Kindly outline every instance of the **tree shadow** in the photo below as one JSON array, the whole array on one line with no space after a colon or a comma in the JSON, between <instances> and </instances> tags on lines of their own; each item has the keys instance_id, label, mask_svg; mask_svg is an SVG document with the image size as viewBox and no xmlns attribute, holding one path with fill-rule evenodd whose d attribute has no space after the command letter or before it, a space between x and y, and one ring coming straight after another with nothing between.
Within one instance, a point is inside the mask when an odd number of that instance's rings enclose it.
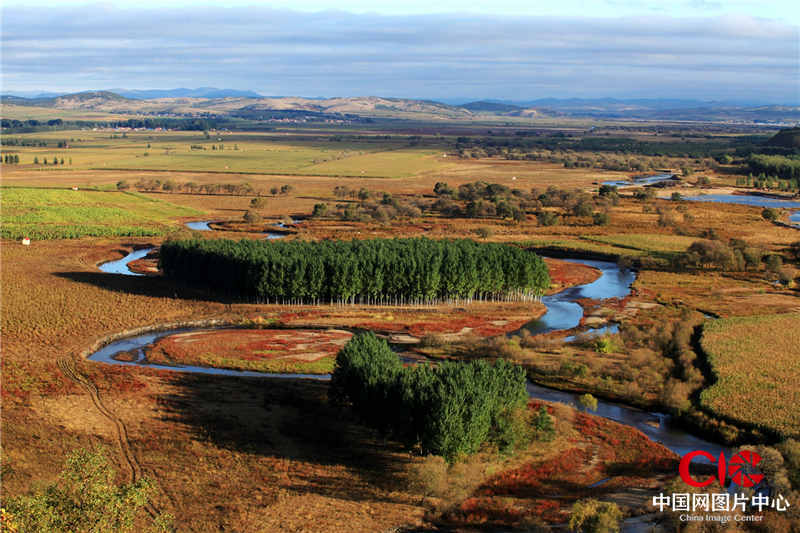
<instances>
[{"instance_id":1,"label":"tree shadow","mask_svg":"<svg viewBox=\"0 0 800 533\"><path fill-rule=\"evenodd\" d=\"M98 287L112 291L151 297L160 297L199 301L216 301L224 303L248 303L240 299L237 299L211 289L194 287L160 276L136 276L98 272L73 271L71 272L57 272L53 274L61 278Z\"/></svg>"},{"instance_id":2,"label":"tree shadow","mask_svg":"<svg viewBox=\"0 0 800 533\"><path fill-rule=\"evenodd\" d=\"M208 441L221 448L260 456L284 459L312 466L293 469L291 490L302 494L311 493L339 499L358 501L382 501L394 503L404 501L402 496L388 496L405 485L405 468L411 460L399 443L383 439L373 431L361 425L346 411L329 404L327 397L328 383L314 380L288 379L235 378L189 374L180 374L170 379L170 392L159 396L157 401L165 413L162 420L187 428L197 440Z\"/></svg>"}]
</instances>

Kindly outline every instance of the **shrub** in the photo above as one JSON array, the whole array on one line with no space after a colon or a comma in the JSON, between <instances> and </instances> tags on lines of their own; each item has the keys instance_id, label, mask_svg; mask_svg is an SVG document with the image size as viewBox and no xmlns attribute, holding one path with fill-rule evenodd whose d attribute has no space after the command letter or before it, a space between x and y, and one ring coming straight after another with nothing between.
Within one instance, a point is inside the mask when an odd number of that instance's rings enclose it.
<instances>
[{"instance_id":1,"label":"shrub","mask_svg":"<svg viewBox=\"0 0 800 533\"><path fill-rule=\"evenodd\" d=\"M312 214L313 217L320 217L325 216L328 210L328 208L327 204L322 203L318 203L314 205L314 206Z\"/></svg>"},{"instance_id":2,"label":"shrub","mask_svg":"<svg viewBox=\"0 0 800 533\"><path fill-rule=\"evenodd\" d=\"M596 398L592 395L587 393L582 395L578 397L578 403L586 410L596 411L598 406L598 402Z\"/></svg>"},{"instance_id":3,"label":"shrub","mask_svg":"<svg viewBox=\"0 0 800 533\"><path fill-rule=\"evenodd\" d=\"M548 414L547 409L543 406L541 406L538 411L536 416L533 422L533 426L538 440L549 441L553 439L555 435L555 426L552 417Z\"/></svg>"},{"instance_id":4,"label":"shrub","mask_svg":"<svg viewBox=\"0 0 800 533\"><path fill-rule=\"evenodd\" d=\"M481 227L474 230L474 233L477 235L481 238L487 238L492 236L494 231L490 228L486 227Z\"/></svg>"},{"instance_id":5,"label":"shrub","mask_svg":"<svg viewBox=\"0 0 800 533\"><path fill-rule=\"evenodd\" d=\"M265 207L266 205L266 199L262 197L255 197L257 198L253 198L250 202L250 207L256 209L260 209Z\"/></svg>"},{"instance_id":6,"label":"shrub","mask_svg":"<svg viewBox=\"0 0 800 533\"><path fill-rule=\"evenodd\" d=\"M594 225L604 226L609 224L610 220L609 214L605 212L595 212L593 215L593 221Z\"/></svg>"},{"instance_id":7,"label":"shrub","mask_svg":"<svg viewBox=\"0 0 800 533\"><path fill-rule=\"evenodd\" d=\"M779 217L779 211L773 208L764 208L761 214L764 219L768 221L772 222L776 221Z\"/></svg>"},{"instance_id":8,"label":"shrub","mask_svg":"<svg viewBox=\"0 0 800 533\"><path fill-rule=\"evenodd\" d=\"M260 214L252 210L247 210L243 216L243 220L247 223L252 224L257 223L262 221L263 219Z\"/></svg>"},{"instance_id":9,"label":"shrub","mask_svg":"<svg viewBox=\"0 0 800 533\"><path fill-rule=\"evenodd\" d=\"M552 226L560 224L560 216L553 212L547 211L542 211L537 214L537 221L540 226Z\"/></svg>"},{"instance_id":10,"label":"shrub","mask_svg":"<svg viewBox=\"0 0 800 533\"><path fill-rule=\"evenodd\" d=\"M26 496L7 499L4 504L10 516L6 518L22 531L45 531L54 533L80 531L133 531L141 512L154 492L154 487L148 480L142 479L132 483L120 485L115 484L115 471L103 453L84 450L76 450L70 454L57 482ZM155 530L169 531L169 517L160 514L154 521ZM8 526L5 520L3 526Z\"/></svg>"},{"instance_id":11,"label":"shrub","mask_svg":"<svg viewBox=\"0 0 800 533\"><path fill-rule=\"evenodd\" d=\"M611 502L603 502L593 499L580 500L573 505L570 514L569 525L570 531L585 533L616 533L620 531L620 526L622 519L622 513L617 505Z\"/></svg>"}]
</instances>

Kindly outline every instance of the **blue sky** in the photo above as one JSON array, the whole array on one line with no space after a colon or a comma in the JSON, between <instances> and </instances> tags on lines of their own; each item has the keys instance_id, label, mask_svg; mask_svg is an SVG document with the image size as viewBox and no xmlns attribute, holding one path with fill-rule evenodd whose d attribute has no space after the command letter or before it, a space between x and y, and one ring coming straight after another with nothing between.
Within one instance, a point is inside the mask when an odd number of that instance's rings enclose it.
<instances>
[{"instance_id":1,"label":"blue sky","mask_svg":"<svg viewBox=\"0 0 800 533\"><path fill-rule=\"evenodd\" d=\"M309 0L263 2L243 1L207 3L172 0L101 3L4 0L2 28L3 92L71 91L120 87L137 89L211 86L253 90L266 95L332 96L374 95L439 99L497 99L523 100L547 97L663 97L800 104L799 10L790 2L770 2L694 0L667 2L612 0L589 2L562 0L557 2L497 0L467 7L455 0L387 2L350 0L333 3Z\"/></svg>"}]
</instances>

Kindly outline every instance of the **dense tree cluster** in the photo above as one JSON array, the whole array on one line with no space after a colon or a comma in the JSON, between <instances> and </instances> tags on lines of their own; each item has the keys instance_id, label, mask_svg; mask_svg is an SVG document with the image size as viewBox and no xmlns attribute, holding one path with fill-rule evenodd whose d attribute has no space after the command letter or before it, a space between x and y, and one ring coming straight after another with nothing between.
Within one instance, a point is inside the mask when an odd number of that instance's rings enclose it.
<instances>
[{"instance_id":1,"label":"dense tree cluster","mask_svg":"<svg viewBox=\"0 0 800 533\"><path fill-rule=\"evenodd\" d=\"M728 271L741 271L758 270L766 254L763 249L751 245L739 239L732 239L727 243L714 239L702 239L692 243L686 252L674 256L672 260L672 266L678 270L697 269L718 269Z\"/></svg>"},{"instance_id":2,"label":"dense tree cluster","mask_svg":"<svg viewBox=\"0 0 800 533\"><path fill-rule=\"evenodd\" d=\"M451 462L462 456L477 452L484 443L494 444L502 451L512 451L530 441L530 429L526 406L527 397L525 372L521 367L501 359L492 364L480 359L469 363L446 362L436 366L419 365L404 367L399 358L384 341L370 332L354 336L337 356L330 389L331 400L339 404L349 404L364 423L396 438L410 447L420 446L422 453L440 455Z\"/></svg>"},{"instance_id":3,"label":"dense tree cluster","mask_svg":"<svg viewBox=\"0 0 800 533\"><path fill-rule=\"evenodd\" d=\"M759 174L764 174L770 176L775 176L785 179L800 179L800 157L796 156L767 155L763 154L752 154L748 160L748 164L752 173Z\"/></svg>"},{"instance_id":4,"label":"dense tree cluster","mask_svg":"<svg viewBox=\"0 0 800 533\"><path fill-rule=\"evenodd\" d=\"M415 195L394 196L388 193L373 192L363 188L359 190L350 189L344 186L337 186L333 191L337 198L351 198L360 200L337 205L335 213L324 204L315 205L314 216L335 216L341 220L358 221L374 220L381 222L403 217L414 218L426 214L449 217L497 219L519 222L525 221L529 213L535 214L540 225L551 225L562 222L561 214L577 217L580 223L592 223L602 225L609 223L608 209L619 202L615 187L598 197L578 190L571 191L550 187L544 191L533 189L529 191L483 181L478 181L460 185L455 189L444 182L437 182L433 191L436 199L432 201L427 196ZM546 207L563 208L564 213L542 210Z\"/></svg>"},{"instance_id":5,"label":"dense tree cluster","mask_svg":"<svg viewBox=\"0 0 800 533\"><path fill-rule=\"evenodd\" d=\"M469 240L434 240L416 238L310 242L298 241L271 242L247 240L188 240L168 241L161 246L160 257L161 266L166 276L220 289L230 294L264 301L319 302L392 304L423 304L455 299L505 299L526 300L538 298L550 285L546 264L534 254L513 246L491 243L479 243Z\"/></svg>"}]
</instances>

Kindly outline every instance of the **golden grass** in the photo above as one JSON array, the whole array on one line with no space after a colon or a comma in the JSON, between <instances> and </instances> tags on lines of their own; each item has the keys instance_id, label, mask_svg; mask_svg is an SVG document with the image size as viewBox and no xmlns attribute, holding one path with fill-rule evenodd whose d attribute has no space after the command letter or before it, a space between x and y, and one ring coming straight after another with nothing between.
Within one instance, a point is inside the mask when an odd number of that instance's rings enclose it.
<instances>
[{"instance_id":1,"label":"golden grass","mask_svg":"<svg viewBox=\"0 0 800 533\"><path fill-rule=\"evenodd\" d=\"M800 433L800 331L800 313L730 318L711 322L704 327L702 346L707 355L718 382L701 393L701 405L727 418L775 431L786 437L797 437Z\"/></svg>"}]
</instances>

